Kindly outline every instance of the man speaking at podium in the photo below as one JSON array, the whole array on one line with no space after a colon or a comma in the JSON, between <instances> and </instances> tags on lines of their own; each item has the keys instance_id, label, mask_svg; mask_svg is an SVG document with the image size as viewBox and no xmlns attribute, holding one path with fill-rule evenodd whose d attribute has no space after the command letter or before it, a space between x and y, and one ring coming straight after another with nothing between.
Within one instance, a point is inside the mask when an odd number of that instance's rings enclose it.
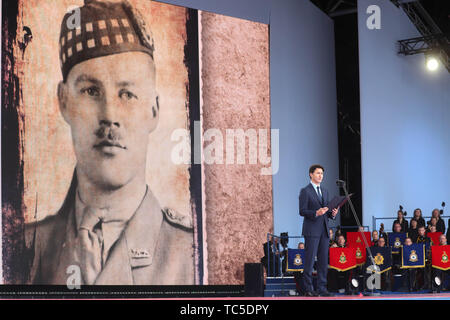
<instances>
[{"instance_id":1,"label":"man speaking at podium","mask_svg":"<svg viewBox=\"0 0 450 320\"><path fill-rule=\"evenodd\" d=\"M304 217L302 234L305 239L305 247L304 270L303 277L305 292L305 296L333 296L328 292L327 287L328 255L329 245L328 218L335 219L339 209L330 210L327 206L329 201L329 196L328 191L320 185L323 179L324 169L321 165L316 164L309 168L310 183L300 191L299 200L299 214ZM312 283L312 273L314 261L317 255L317 273L318 277L317 286L317 293L314 291Z\"/></svg>"}]
</instances>

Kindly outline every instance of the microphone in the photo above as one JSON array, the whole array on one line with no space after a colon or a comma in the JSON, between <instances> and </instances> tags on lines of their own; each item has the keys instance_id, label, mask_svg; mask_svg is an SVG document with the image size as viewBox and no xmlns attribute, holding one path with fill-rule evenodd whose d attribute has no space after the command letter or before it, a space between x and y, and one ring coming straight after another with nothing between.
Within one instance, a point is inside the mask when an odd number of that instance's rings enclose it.
<instances>
[{"instance_id":1,"label":"microphone","mask_svg":"<svg viewBox=\"0 0 450 320\"><path fill-rule=\"evenodd\" d=\"M343 186L347 183L345 181L337 179L336 181L336 185L339 186Z\"/></svg>"}]
</instances>

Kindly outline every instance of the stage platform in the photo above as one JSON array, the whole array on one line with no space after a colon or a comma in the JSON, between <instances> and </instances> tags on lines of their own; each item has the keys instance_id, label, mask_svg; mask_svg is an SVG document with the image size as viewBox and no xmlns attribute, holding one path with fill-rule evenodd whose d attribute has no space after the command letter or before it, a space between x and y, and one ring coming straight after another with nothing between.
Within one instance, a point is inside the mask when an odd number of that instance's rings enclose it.
<instances>
[{"instance_id":1,"label":"stage platform","mask_svg":"<svg viewBox=\"0 0 450 320\"><path fill-rule=\"evenodd\" d=\"M380 294L376 296L365 296L364 294L358 293L351 295L346 295L342 293L336 293L334 297L304 297L297 294L294 278L289 276L285 277L267 277L264 293L264 298L274 299L315 300L369 300L373 299L384 300L450 300L450 291L442 291L439 293L431 293L431 291L427 290L411 292L406 292L401 290L391 291L376 291Z\"/></svg>"},{"instance_id":2,"label":"stage platform","mask_svg":"<svg viewBox=\"0 0 450 320\"><path fill-rule=\"evenodd\" d=\"M154 299L175 300L279 300L450 300L450 291L442 291L438 293L432 293L428 291L407 292L401 291L379 291L380 296L365 296L358 293L351 295L346 295L338 292L334 297L304 297L297 294L293 277L266 279L264 294L257 294L251 291L247 292L244 285L214 285L192 286L84 286L79 290L70 290L65 286L28 286L6 285L0 286L0 299L99 299L125 299L150 300Z\"/></svg>"},{"instance_id":3,"label":"stage platform","mask_svg":"<svg viewBox=\"0 0 450 320\"><path fill-rule=\"evenodd\" d=\"M333 297L305 297L301 296L281 297L229 297L225 298L221 297L213 298L215 297L201 298L169 298L163 300L220 300L235 301L244 300L248 301L255 300L255 301L260 300L265 301L278 300L282 301L285 300L305 300L303 301L312 300L332 301L341 300L450 300L450 292L432 294L430 293L400 293L384 292L379 296L348 295L337 295Z\"/></svg>"},{"instance_id":4,"label":"stage platform","mask_svg":"<svg viewBox=\"0 0 450 320\"><path fill-rule=\"evenodd\" d=\"M286 297L275 297L270 299L305 300L450 300L450 292L431 294L433 293L409 293L387 292L383 292L378 296L349 295L337 295L333 297L304 297L300 296Z\"/></svg>"}]
</instances>

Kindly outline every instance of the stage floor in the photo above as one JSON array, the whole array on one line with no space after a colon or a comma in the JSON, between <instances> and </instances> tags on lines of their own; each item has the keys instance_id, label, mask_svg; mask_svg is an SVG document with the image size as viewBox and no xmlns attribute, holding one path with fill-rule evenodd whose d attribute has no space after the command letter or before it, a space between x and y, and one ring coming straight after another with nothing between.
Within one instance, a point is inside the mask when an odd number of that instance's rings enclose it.
<instances>
[{"instance_id":1,"label":"stage floor","mask_svg":"<svg viewBox=\"0 0 450 320\"><path fill-rule=\"evenodd\" d=\"M334 297L304 297L300 296L290 297L280 297L280 299L307 300L450 300L450 293L446 292L447 293L425 294L411 294L407 293L403 294L395 293L385 293L378 296L349 295L337 295Z\"/></svg>"},{"instance_id":2,"label":"stage floor","mask_svg":"<svg viewBox=\"0 0 450 320\"><path fill-rule=\"evenodd\" d=\"M450 300L450 292L432 293L408 293L388 292L384 292L378 296L349 295L344 295L338 294L333 297L305 297L301 296L279 297L240 297L218 298L214 298L210 297L206 298L192 298L192 300L237 300L235 301L244 300L320 300L324 301L329 300ZM170 299L168 300L190 300L190 298L184 298L180 299L176 298Z\"/></svg>"}]
</instances>

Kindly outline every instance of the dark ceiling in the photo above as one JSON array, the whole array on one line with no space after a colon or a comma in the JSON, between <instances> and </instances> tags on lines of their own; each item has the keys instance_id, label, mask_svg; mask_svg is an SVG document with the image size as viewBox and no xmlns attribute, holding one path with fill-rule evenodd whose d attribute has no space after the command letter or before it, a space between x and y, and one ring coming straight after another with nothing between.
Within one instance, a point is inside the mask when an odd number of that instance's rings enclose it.
<instances>
[{"instance_id":1,"label":"dark ceiling","mask_svg":"<svg viewBox=\"0 0 450 320\"><path fill-rule=\"evenodd\" d=\"M450 33L450 2L446 0L422 0L419 1L434 21L439 27L443 33Z\"/></svg>"},{"instance_id":2,"label":"dark ceiling","mask_svg":"<svg viewBox=\"0 0 450 320\"><path fill-rule=\"evenodd\" d=\"M450 1L446 0L419 0L419 2L443 33L450 33ZM356 13L357 4L356 6L357 0L311 0L314 4L331 17L343 14ZM392 1L394 4L400 1Z\"/></svg>"}]
</instances>

